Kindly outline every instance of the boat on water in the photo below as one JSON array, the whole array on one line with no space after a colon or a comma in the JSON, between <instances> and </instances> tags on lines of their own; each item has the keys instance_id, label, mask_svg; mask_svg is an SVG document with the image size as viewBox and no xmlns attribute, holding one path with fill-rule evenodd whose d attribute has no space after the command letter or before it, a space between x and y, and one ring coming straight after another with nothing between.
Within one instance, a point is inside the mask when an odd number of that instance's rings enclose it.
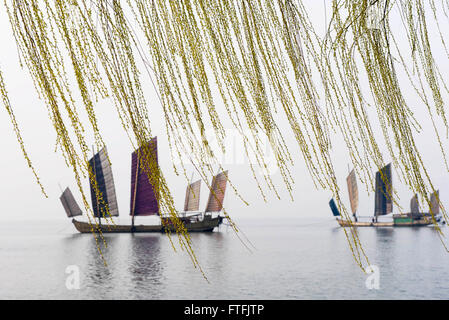
<instances>
[{"instance_id":1,"label":"boat on water","mask_svg":"<svg viewBox=\"0 0 449 320\"><path fill-rule=\"evenodd\" d=\"M360 227L406 227L427 226L433 224L434 222L430 213L419 212L419 207L417 195L413 197L410 204L411 208L410 213L392 214L393 210L393 203L391 195L393 194L392 174L391 169L391 162L376 173L375 204L374 216L366 217L361 217L357 214L358 202L358 192L356 176L354 169L350 172L347 178L347 184L353 218L349 220L342 218L334 199L330 200L329 204L332 212L340 226L345 227L353 226ZM439 207L438 198L439 193L438 190L431 194L431 210L435 217L437 222L442 218L439 212ZM379 221L379 217L390 215L392 216L386 221Z\"/></svg>"},{"instance_id":2,"label":"boat on water","mask_svg":"<svg viewBox=\"0 0 449 320\"><path fill-rule=\"evenodd\" d=\"M151 172L143 171L140 164L144 153L141 147L132 153L131 188L130 215L132 219L131 225L107 224L101 224L102 219L106 216L119 217L114 181L111 166L107 156L107 151L104 147L90 159L89 163L95 176L97 189L90 180L90 186L93 215L98 221L97 227L88 222L75 220L75 217L84 215L68 186L63 192L60 199L68 217L72 218L72 222L77 230L82 233L100 232L105 233L127 233L156 232L175 231L175 228L169 216L160 212L156 190L151 183L149 177ZM222 223L224 218L221 214L228 176L228 171L224 171L213 177L206 209L203 213L199 211L201 180L195 181L187 186L183 212L178 215L188 232L211 232ZM160 216L160 224L150 225L135 224L135 216ZM146 150L150 150L150 157L154 157L157 165L157 136L149 141Z\"/></svg>"}]
</instances>

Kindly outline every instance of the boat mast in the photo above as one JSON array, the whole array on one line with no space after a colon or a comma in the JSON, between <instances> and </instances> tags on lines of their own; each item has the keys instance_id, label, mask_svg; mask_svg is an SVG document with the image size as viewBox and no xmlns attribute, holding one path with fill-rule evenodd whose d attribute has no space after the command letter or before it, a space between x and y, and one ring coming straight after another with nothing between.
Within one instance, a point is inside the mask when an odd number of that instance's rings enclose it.
<instances>
[{"instance_id":1,"label":"boat mast","mask_svg":"<svg viewBox=\"0 0 449 320\"><path fill-rule=\"evenodd\" d=\"M136 170L135 181L135 185L133 193L132 211L131 213L132 219L131 232L134 232L135 227L134 224L134 215L136 203L136 199L138 182L139 171L140 151L137 152Z\"/></svg>"},{"instance_id":2,"label":"boat mast","mask_svg":"<svg viewBox=\"0 0 449 320\"><path fill-rule=\"evenodd\" d=\"M350 167L349 163L347 163L348 173L348 178L350 174ZM355 212L353 212L353 216L355 221L357 221L356 217ZM349 188L349 184L348 187L348 192L350 192ZM352 202L352 199L349 200Z\"/></svg>"},{"instance_id":3,"label":"boat mast","mask_svg":"<svg viewBox=\"0 0 449 320\"><path fill-rule=\"evenodd\" d=\"M187 198L186 200L190 201L190 196L191 184L193 180L194 175L194 171L193 170L190 180L188 181L188 185L187 196L186 194ZM187 213L185 209L184 211L184 215L185 217Z\"/></svg>"},{"instance_id":4,"label":"boat mast","mask_svg":"<svg viewBox=\"0 0 449 320\"><path fill-rule=\"evenodd\" d=\"M347 183L348 192L351 206L351 210L353 215L354 220L357 221L357 217L356 214L358 206L358 191L355 173L354 168L351 172L348 163L348 175L346 179Z\"/></svg>"},{"instance_id":5,"label":"boat mast","mask_svg":"<svg viewBox=\"0 0 449 320\"><path fill-rule=\"evenodd\" d=\"M93 159L92 157L93 162L93 166L95 179L97 187L97 189L98 189L97 173L96 172L95 156L94 145L92 145ZM98 201L99 202L98 198L97 191L99 192L99 190L97 190L96 191L96 196L95 194L96 204L97 212L98 214L99 224L101 227L101 215Z\"/></svg>"},{"instance_id":6,"label":"boat mast","mask_svg":"<svg viewBox=\"0 0 449 320\"><path fill-rule=\"evenodd\" d=\"M191 182L192 183L194 175L194 171L193 171L190 179L188 183L190 187Z\"/></svg>"},{"instance_id":7,"label":"boat mast","mask_svg":"<svg viewBox=\"0 0 449 320\"><path fill-rule=\"evenodd\" d=\"M378 215L385 215L393 211L392 205L393 187L392 183L391 162L389 164L380 169L376 174L375 202L375 221L378 222Z\"/></svg>"},{"instance_id":8,"label":"boat mast","mask_svg":"<svg viewBox=\"0 0 449 320\"><path fill-rule=\"evenodd\" d=\"M217 172L214 178L213 177L213 181L215 181L215 177L217 177L220 172L220 164L217 169ZM212 216L212 211L210 214L211 218ZM213 195L216 196L216 195L217 194ZM215 191L214 192L215 194Z\"/></svg>"},{"instance_id":9,"label":"boat mast","mask_svg":"<svg viewBox=\"0 0 449 320\"><path fill-rule=\"evenodd\" d=\"M376 205L378 200L377 199L377 194L379 191L379 186L377 182L377 172L376 175L376 191L374 193L374 202L375 200L374 209L374 219L376 220L374 220L377 224L377 214Z\"/></svg>"}]
</instances>

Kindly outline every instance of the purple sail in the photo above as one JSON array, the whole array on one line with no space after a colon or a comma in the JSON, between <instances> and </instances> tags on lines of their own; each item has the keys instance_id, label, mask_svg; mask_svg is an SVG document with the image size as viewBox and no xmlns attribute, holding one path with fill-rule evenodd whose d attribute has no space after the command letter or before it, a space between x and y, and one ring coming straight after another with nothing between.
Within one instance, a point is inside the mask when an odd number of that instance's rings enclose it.
<instances>
[{"instance_id":1,"label":"purple sail","mask_svg":"<svg viewBox=\"0 0 449 320\"><path fill-rule=\"evenodd\" d=\"M159 177L159 173L157 149L157 137L155 137L145 146L141 147L132 153L131 188L130 216L138 216L159 215L159 210L158 200L156 196L158 179L151 176L153 175Z\"/></svg>"}]
</instances>

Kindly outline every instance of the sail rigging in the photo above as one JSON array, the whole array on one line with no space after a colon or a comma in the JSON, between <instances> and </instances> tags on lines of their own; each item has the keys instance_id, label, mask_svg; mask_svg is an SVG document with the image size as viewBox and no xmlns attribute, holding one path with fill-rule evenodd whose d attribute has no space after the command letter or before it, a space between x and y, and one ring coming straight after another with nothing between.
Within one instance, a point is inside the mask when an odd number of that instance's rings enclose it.
<instances>
[{"instance_id":1,"label":"sail rigging","mask_svg":"<svg viewBox=\"0 0 449 320\"><path fill-rule=\"evenodd\" d=\"M391 164L389 164L376 173L376 178L375 201L375 215L376 217L380 215L385 215L392 212L393 208L392 197L392 181Z\"/></svg>"},{"instance_id":2,"label":"sail rigging","mask_svg":"<svg viewBox=\"0 0 449 320\"><path fill-rule=\"evenodd\" d=\"M212 183L207 205L205 212L218 212L222 210L223 206L223 202L226 188L228 171L225 171L220 173L213 177Z\"/></svg>"},{"instance_id":3,"label":"sail rigging","mask_svg":"<svg viewBox=\"0 0 449 320\"><path fill-rule=\"evenodd\" d=\"M72 193L68 187L64 190L64 191L60 197L60 199L68 217L73 217L82 215L82 211L78 205Z\"/></svg>"},{"instance_id":4,"label":"sail rigging","mask_svg":"<svg viewBox=\"0 0 449 320\"><path fill-rule=\"evenodd\" d=\"M355 215L358 207L358 201L359 203L358 194L358 190L355 172L354 168L350 173L347 178L347 184L349 195L352 213Z\"/></svg>"},{"instance_id":5,"label":"sail rigging","mask_svg":"<svg viewBox=\"0 0 449 320\"><path fill-rule=\"evenodd\" d=\"M130 216L139 216L158 215L159 213L158 197L155 195L158 189L156 185L154 188L152 183L158 183L156 182L150 182L152 175L159 172L157 146L157 137L155 137L149 141L146 147L143 146L132 153L131 189ZM148 168L149 172L145 172L144 168ZM146 154L148 150L150 154Z\"/></svg>"},{"instance_id":6,"label":"sail rigging","mask_svg":"<svg viewBox=\"0 0 449 320\"><path fill-rule=\"evenodd\" d=\"M201 184L201 180L199 180L195 182L188 185L186 190L186 194L184 206L184 210L185 212L192 211L198 211L199 209L200 194Z\"/></svg>"},{"instance_id":7,"label":"sail rigging","mask_svg":"<svg viewBox=\"0 0 449 320\"><path fill-rule=\"evenodd\" d=\"M99 194L98 197L94 184L90 180L90 186L92 205L95 218L96 217L108 217L108 211L110 216L118 216L119 214L116 196L114 181L111 166L107 154L107 150L105 146L89 160L89 165L92 170L98 187Z\"/></svg>"}]
</instances>

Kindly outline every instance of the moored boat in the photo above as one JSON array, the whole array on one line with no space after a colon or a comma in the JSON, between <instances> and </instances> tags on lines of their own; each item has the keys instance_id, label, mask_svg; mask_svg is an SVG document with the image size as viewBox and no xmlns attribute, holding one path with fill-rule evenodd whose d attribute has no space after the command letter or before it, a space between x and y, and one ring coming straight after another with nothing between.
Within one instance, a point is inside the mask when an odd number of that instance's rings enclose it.
<instances>
[{"instance_id":1,"label":"moored boat","mask_svg":"<svg viewBox=\"0 0 449 320\"><path fill-rule=\"evenodd\" d=\"M376 172L375 208L373 217L364 217L370 219L367 221L359 221L360 217L357 216L358 196L358 192L355 173L353 169L347 178L348 191L354 220L343 219L333 198L329 203L332 212L340 226L345 227L355 226L356 227L405 227L426 226L434 223L430 213L420 213L416 194L412 199L410 205L411 209L410 213L392 214L391 221L379 221L378 217L387 215L393 212L393 204L392 200L393 188L392 182L391 163ZM438 190L431 195L432 211L436 218L439 214L438 195Z\"/></svg>"},{"instance_id":2,"label":"moored boat","mask_svg":"<svg viewBox=\"0 0 449 320\"><path fill-rule=\"evenodd\" d=\"M106 148L102 149L90 159L89 163L95 178L90 180L90 185L93 215L98 220L98 224L75 220L75 216L82 216L82 212L69 188L65 189L60 198L67 215L72 221L76 229L82 233L100 232L105 233L131 233L176 231L169 215L160 213L158 199L156 193L158 189L152 186L159 181L150 178L151 172L142 169L143 160L157 165L157 139L154 138L147 143L146 150L150 150L149 155L143 159L144 151L141 147L132 153L132 164L130 214L132 221L130 225L122 225L113 223L101 224L102 218L119 216L114 181L110 164L107 155ZM228 176L228 172L224 171L213 177L208 201L205 212L199 212L201 179L187 186L184 210L178 217L188 232L211 232L222 223L224 218L221 214ZM156 216L160 216L160 223L151 225L135 224L135 216ZM148 166L152 170L159 170L158 167Z\"/></svg>"},{"instance_id":3,"label":"moored boat","mask_svg":"<svg viewBox=\"0 0 449 320\"><path fill-rule=\"evenodd\" d=\"M395 226L425 226L431 224L440 222L441 218L438 201L439 197L439 191L437 190L430 195L431 211L435 217L435 221L433 221L432 214L425 212L420 212L419 209L418 197L416 193L412 198L410 202L410 213L397 214L393 215Z\"/></svg>"},{"instance_id":4,"label":"moored boat","mask_svg":"<svg viewBox=\"0 0 449 320\"><path fill-rule=\"evenodd\" d=\"M158 225L141 225L135 224L133 230L131 225L107 225L103 224L98 226L102 233L150 233L148 232L158 233L165 232L166 228L162 224ZM190 219L180 218L183 222L188 232L211 232L223 222L223 216L212 217L209 215L205 215L203 219L197 221L193 221ZM73 219L72 221L76 229L81 233L85 233L98 232L92 225L87 222L83 222ZM169 225L168 228L171 232L175 232L175 228L171 225Z\"/></svg>"}]
</instances>

